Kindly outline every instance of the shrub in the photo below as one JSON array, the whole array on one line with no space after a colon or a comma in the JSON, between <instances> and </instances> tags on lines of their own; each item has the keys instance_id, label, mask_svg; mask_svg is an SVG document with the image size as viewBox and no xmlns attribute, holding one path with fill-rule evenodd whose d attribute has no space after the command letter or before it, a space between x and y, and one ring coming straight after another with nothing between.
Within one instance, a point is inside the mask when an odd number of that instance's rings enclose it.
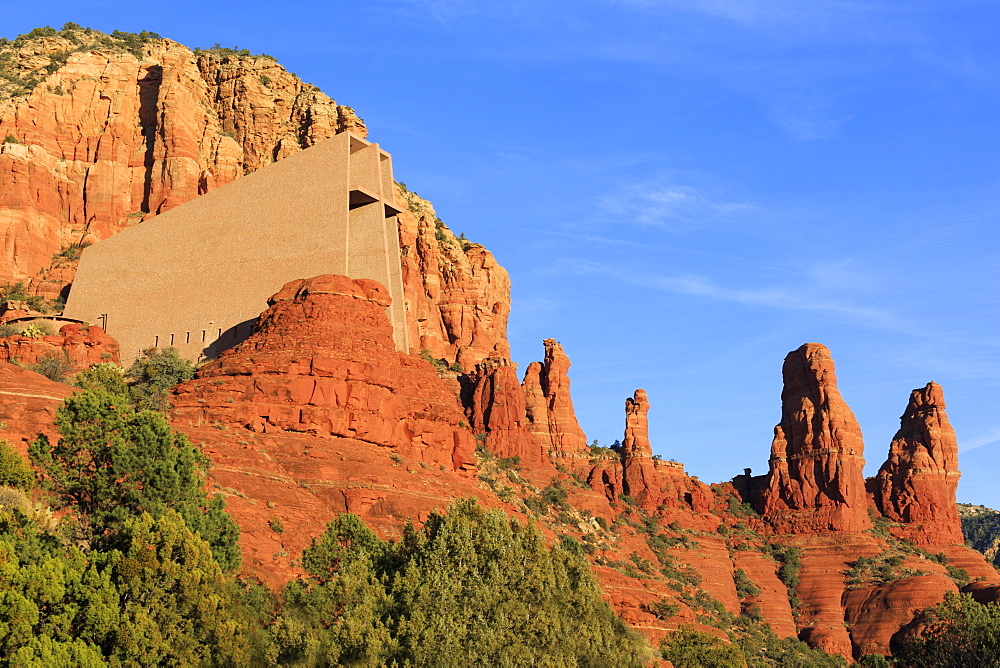
<instances>
[{"instance_id":1,"label":"shrub","mask_svg":"<svg viewBox=\"0 0 1000 668\"><path fill-rule=\"evenodd\" d=\"M919 636L893 644L893 658L898 665L949 668L953 666L996 666L1000 660L1000 606L993 604L979 604L970 595L948 592L941 603L924 611L918 619L923 629Z\"/></svg>"},{"instance_id":2,"label":"shrub","mask_svg":"<svg viewBox=\"0 0 1000 668\"><path fill-rule=\"evenodd\" d=\"M761 592L760 588L756 586L754 582L749 578L743 569L737 569L734 574L734 580L736 587L738 598L743 599L758 596Z\"/></svg>"},{"instance_id":3,"label":"shrub","mask_svg":"<svg viewBox=\"0 0 1000 668\"><path fill-rule=\"evenodd\" d=\"M129 383L129 389L132 400L137 407L152 410L164 410L167 406L166 397L170 388L193 377L195 372L194 366L180 357L177 350L171 347L161 349L151 348L144 351L138 360L124 373Z\"/></svg>"},{"instance_id":4,"label":"shrub","mask_svg":"<svg viewBox=\"0 0 1000 668\"><path fill-rule=\"evenodd\" d=\"M675 668L742 668L745 664L743 656L739 649L726 643L718 637L709 633L697 631L689 627L683 627L667 635L661 643L661 655L671 662Z\"/></svg>"},{"instance_id":5,"label":"shrub","mask_svg":"<svg viewBox=\"0 0 1000 668\"><path fill-rule=\"evenodd\" d=\"M25 491L29 490L34 486L35 478L34 472L29 465L6 441L0 440L0 486L20 489Z\"/></svg>"},{"instance_id":6,"label":"shrub","mask_svg":"<svg viewBox=\"0 0 1000 668\"><path fill-rule=\"evenodd\" d=\"M51 353L39 359L37 363L30 369L40 374L53 381L60 382L68 375L73 372L75 367L69 356L68 351L63 350L61 354L57 353Z\"/></svg>"},{"instance_id":7,"label":"shrub","mask_svg":"<svg viewBox=\"0 0 1000 668\"><path fill-rule=\"evenodd\" d=\"M505 470L510 469L519 469L522 463L520 456L516 455L509 457L502 457L497 460L497 466L501 469Z\"/></svg>"}]
</instances>

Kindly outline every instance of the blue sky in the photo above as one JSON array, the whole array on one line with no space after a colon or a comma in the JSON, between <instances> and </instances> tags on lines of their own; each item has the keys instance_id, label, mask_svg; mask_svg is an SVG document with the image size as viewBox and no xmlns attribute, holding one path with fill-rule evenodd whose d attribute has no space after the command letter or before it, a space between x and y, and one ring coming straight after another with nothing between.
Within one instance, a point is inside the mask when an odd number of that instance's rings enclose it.
<instances>
[{"instance_id":1,"label":"blue sky","mask_svg":"<svg viewBox=\"0 0 1000 668\"><path fill-rule=\"evenodd\" d=\"M190 46L233 45L275 55L282 64L364 116L373 139L393 153L397 178L431 201L450 228L486 245L510 272L514 288L510 332L514 358L523 366L540 356L542 338L561 340L574 363L571 377L578 414L588 436L607 444L622 435L624 398L639 386L648 389L653 449L706 481L723 481L749 467L765 472L772 429L780 414L780 368L785 353L810 340L825 343L834 352L841 389L865 431L869 476L881 465L910 391L932 379L943 385L966 463L958 499L1000 508L1000 493L992 482L1000 455L1000 366L998 133L1000 4L984 1L855 2L850 0L493 0L377 0L363 3L161 2L149 13L130 1L28 2L4 9L4 35L72 21L104 30L152 30Z\"/></svg>"}]
</instances>

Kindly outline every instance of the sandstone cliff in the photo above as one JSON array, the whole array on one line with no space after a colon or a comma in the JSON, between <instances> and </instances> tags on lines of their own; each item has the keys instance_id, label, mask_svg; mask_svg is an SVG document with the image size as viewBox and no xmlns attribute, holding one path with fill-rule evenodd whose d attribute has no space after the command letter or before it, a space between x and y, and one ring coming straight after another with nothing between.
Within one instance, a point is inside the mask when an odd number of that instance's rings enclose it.
<instances>
[{"instance_id":1,"label":"sandstone cliff","mask_svg":"<svg viewBox=\"0 0 1000 668\"><path fill-rule=\"evenodd\" d=\"M385 310L389 297L384 287L372 281L327 275L289 283L270 300L271 307L259 318L255 334L198 371L196 378L175 388L172 422L203 446L214 462L213 475L218 487L230 495L230 508L244 531L243 546L251 571L276 585L295 573L294 558L337 512L353 512L383 530L397 531L408 517L419 519L456 496L476 496L489 505L500 504L477 485L473 435L464 424L455 381L440 378L428 362L418 356L396 352ZM287 534L269 528L275 519L290 529Z\"/></svg>"},{"instance_id":2,"label":"sandstone cliff","mask_svg":"<svg viewBox=\"0 0 1000 668\"><path fill-rule=\"evenodd\" d=\"M891 444L888 458L877 474L868 484L877 508L882 515L895 522L905 522L905 526L894 528L892 532L919 545L960 544L964 541L956 501L956 491L960 474L958 470L958 447L955 433L946 415L942 387L932 382L923 387L912 391L907 407L901 419L901 425Z\"/></svg>"},{"instance_id":3,"label":"sandstone cliff","mask_svg":"<svg viewBox=\"0 0 1000 668\"><path fill-rule=\"evenodd\" d=\"M87 28L69 27L61 31L37 31L0 46L0 69L18 82L0 78L0 120L0 181L0 231L6 239L0 261L0 285L25 280L36 294L55 299L71 283L80 249L345 130L366 136L366 127L354 112L288 72L272 58L220 48L197 51L152 34L109 36ZM480 245L456 238L437 218L429 203L406 191L407 210L399 217L406 297L414 346L469 371L493 352L507 358L506 323L509 307L509 279L490 253Z\"/></svg>"}]
</instances>

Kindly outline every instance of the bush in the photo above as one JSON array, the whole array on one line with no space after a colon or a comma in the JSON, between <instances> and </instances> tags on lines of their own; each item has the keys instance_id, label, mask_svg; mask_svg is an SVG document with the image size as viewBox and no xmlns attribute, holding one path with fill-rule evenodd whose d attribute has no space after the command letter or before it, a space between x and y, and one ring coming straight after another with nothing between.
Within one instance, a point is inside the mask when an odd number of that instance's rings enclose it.
<instances>
[{"instance_id":1,"label":"bush","mask_svg":"<svg viewBox=\"0 0 1000 668\"><path fill-rule=\"evenodd\" d=\"M60 382L68 375L74 371L75 367L69 356L68 351L63 350L62 354L56 353L51 353L39 359L37 363L30 369L40 374L53 381Z\"/></svg>"},{"instance_id":2,"label":"bush","mask_svg":"<svg viewBox=\"0 0 1000 668\"><path fill-rule=\"evenodd\" d=\"M949 668L955 666L997 666L1000 662L1000 606L993 604L979 604L968 594L949 592L941 603L924 611L918 619L923 629L919 637L908 639L893 645L893 658L898 665L932 668Z\"/></svg>"},{"instance_id":3,"label":"bush","mask_svg":"<svg viewBox=\"0 0 1000 668\"><path fill-rule=\"evenodd\" d=\"M21 490L28 491L34 486L35 480L34 472L26 461L6 441L0 440L0 486L16 488Z\"/></svg>"},{"instance_id":4,"label":"bush","mask_svg":"<svg viewBox=\"0 0 1000 668\"><path fill-rule=\"evenodd\" d=\"M180 357L177 350L171 346L161 349L152 348L143 351L142 355L124 374L129 383L129 389L132 400L138 408L164 411L167 407L166 397L170 388L193 377L195 372L194 366Z\"/></svg>"},{"instance_id":5,"label":"bush","mask_svg":"<svg viewBox=\"0 0 1000 668\"><path fill-rule=\"evenodd\" d=\"M25 302L29 308L42 313L46 313L48 309L47 303L45 299L37 295L30 294L25 283L21 282L12 284L8 284L0 288L0 301L18 301Z\"/></svg>"},{"instance_id":6,"label":"bush","mask_svg":"<svg viewBox=\"0 0 1000 668\"><path fill-rule=\"evenodd\" d=\"M697 631L689 627L683 627L667 635L661 643L661 655L672 663L675 668L742 668L745 664L743 656L739 649L726 643L718 637L709 633Z\"/></svg>"},{"instance_id":7,"label":"bush","mask_svg":"<svg viewBox=\"0 0 1000 668\"><path fill-rule=\"evenodd\" d=\"M738 597L742 599L758 596L761 592L760 588L756 586L754 582L749 578L743 569L737 569L734 574L734 580Z\"/></svg>"}]
</instances>

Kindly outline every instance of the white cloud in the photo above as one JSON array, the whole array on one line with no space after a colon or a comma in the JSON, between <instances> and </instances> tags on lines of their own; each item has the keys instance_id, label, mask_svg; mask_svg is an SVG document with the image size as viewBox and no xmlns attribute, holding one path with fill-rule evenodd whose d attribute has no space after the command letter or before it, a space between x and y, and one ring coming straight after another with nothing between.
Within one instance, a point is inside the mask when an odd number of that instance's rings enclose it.
<instances>
[{"instance_id":1,"label":"white cloud","mask_svg":"<svg viewBox=\"0 0 1000 668\"><path fill-rule=\"evenodd\" d=\"M1000 441L1000 427L994 427L971 438L963 440L960 444L960 452L967 452L974 449L992 444Z\"/></svg>"},{"instance_id":2,"label":"white cloud","mask_svg":"<svg viewBox=\"0 0 1000 668\"><path fill-rule=\"evenodd\" d=\"M599 198L598 205L602 218L610 219L617 224L631 223L669 227L675 227L678 223L691 224L710 222L731 218L754 208L750 203L732 202L712 198L694 186L648 182L626 186L616 193Z\"/></svg>"},{"instance_id":3,"label":"white cloud","mask_svg":"<svg viewBox=\"0 0 1000 668\"><path fill-rule=\"evenodd\" d=\"M846 316L870 326L887 329L899 329L905 327L892 312L883 309L861 306L844 299L829 296L830 287L819 281L794 286L754 287L730 287L719 284L708 277L696 274L683 274L671 276L654 275L580 259L563 259L553 270L565 273L574 272L582 274L603 274L630 284L671 293L739 303L751 306L788 310L824 312Z\"/></svg>"}]
</instances>

